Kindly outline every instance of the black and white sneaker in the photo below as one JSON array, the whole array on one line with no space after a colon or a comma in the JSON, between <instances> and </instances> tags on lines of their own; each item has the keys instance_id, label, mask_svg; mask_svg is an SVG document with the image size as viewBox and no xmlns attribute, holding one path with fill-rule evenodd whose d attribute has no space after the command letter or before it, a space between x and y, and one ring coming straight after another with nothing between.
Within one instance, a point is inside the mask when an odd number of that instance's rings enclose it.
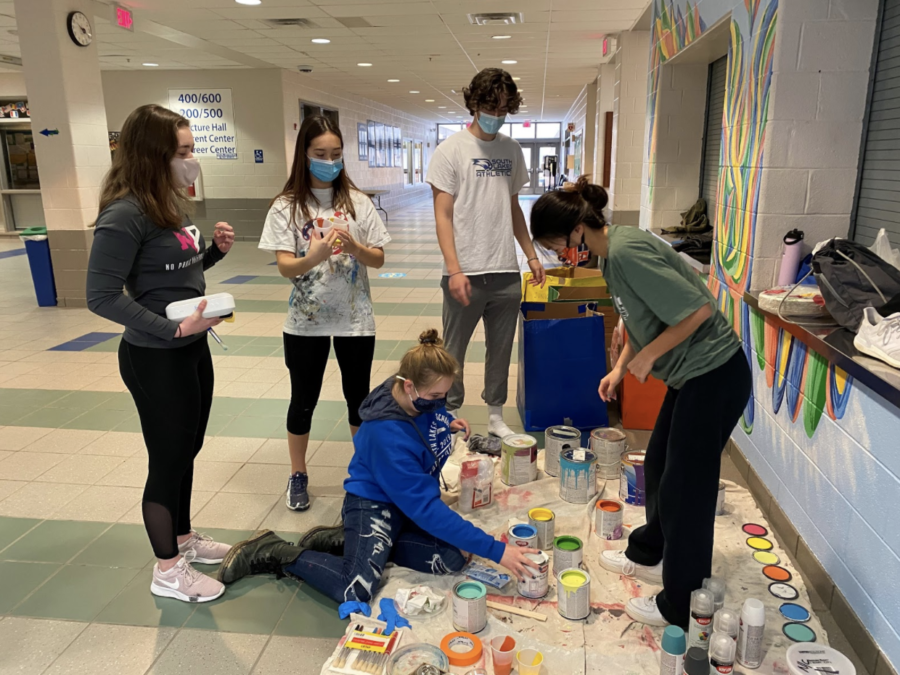
<instances>
[{"instance_id":1,"label":"black and white sneaker","mask_svg":"<svg viewBox=\"0 0 900 675\"><path fill-rule=\"evenodd\" d=\"M310 506L310 502L308 492L308 474L297 472L291 475L286 492L286 504L289 509L296 511L306 511Z\"/></svg>"}]
</instances>

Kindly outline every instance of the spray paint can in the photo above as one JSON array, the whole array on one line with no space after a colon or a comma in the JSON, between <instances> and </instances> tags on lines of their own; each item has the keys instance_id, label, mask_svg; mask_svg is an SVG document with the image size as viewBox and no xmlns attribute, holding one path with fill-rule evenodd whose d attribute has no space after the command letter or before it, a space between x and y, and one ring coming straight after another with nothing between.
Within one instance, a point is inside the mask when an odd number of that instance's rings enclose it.
<instances>
[{"instance_id":1,"label":"spray paint can","mask_svg":"<svg viewBox=\"0 0 900 675\"><path fill-rule=\"evenodd\" d=\"M537 530L537 543L536 547L545 550L552 548L553 541L555 537L555 518L554 514L551 510L544 508L535 508L528 511L529 520L529 524Z\"/></svg>"},{"instance_id":2,"label":"spray paint can","mask_svg":"<svg viewBox=\"0 0 900 675\"><path fill-rule=\"evenodd\" d=\"M484 629L487 623L487 589L480 581L466 580L458 583L454 586L452 596L452 625L460 632L477 633Z\"/></svg>"},{"instance_id":3,"label":"spray paint can","mask_svg":"<svg viewBox=\"0 0 900 675\"><path fill-rule=\"evenodd\" d=\"M501 481L508 486L522 485L534 481L536 477L537 442L534 437L523 434L514 434L503 439L501 443Z\"/></svg>"},{"instance_id":4,"label":"spray paint can","mask_svg":"<svg viewBox=\"0 0 900 675\"><path fill-rule=\"evenodd\" d=\"M547 475L555 477L559 476L559 457L561 452L567 449L580 446L581 440L581 431L571 426L558 425L547 428L545 434L544 471Z\"/></svg>"},{"instance_id":5,"label":"spray paint can","mask_svg":"<svg viewBox=\"0 0 900 675\"><path fill-rule=\"evenodd\" d=\"M734 641L737 641L739 631L740 619L738 613L731 609L723 608L715 612L713 623L713 633L726 634L730 636Z\"/></svg>"},{"instance_id":6,"label":"spray paint can","mask_svg":"<svg viewBox=\"0 0 900 675\"><path fill-rule=\"evenodd\" d=\"M595 511L595 532L600 539L611 540L618 540L622 538L623 532L623 521L624 507L622 503L616 500L601 500L597 500Z\"/></svg>"},{"instance_id":7,"label":"spray paint can","mask_svg":"<svg viewBox=\"0 0 900 675\"><path fill-rule=\"evenodd\" d=\"M544 552L536 554L525 554L527 558L538 565L538 570L536 571L529 567L526 568L524 579L518 582L518 593L524 597L534 599L542 598L547 595L549 588L549 558Z\"/></svg>"},{"instance_id":8,"label":"spray paint can","mask_svg":"<svg viewBox=\"0 0 900 675\"><path fill-rule=\"evenodd\" d=\"M590 577L587 572L579 569L565 569L558 575L557 594L557 602L559 614L564 618L571 620L582 620L588 617L590 613Z\"/></svg>"},{"instance_id":9,"label":"spray paint can","mask_svg":"<svg viewBox=\"0 0 900 675\"><path fill-rule=\"evenodd\" d=\"M630 505L645 506L645 484L644 475L645 449L637 451L629 451L623 454L621 464L620 486L619 495L620 500Z\"/></svg>"},{"instance_id":10,"label":"spray paint can","mask_svg":"<svg viewBox=\"0 0 900 675\"><path fill-rule=\"evenodd\" d=\"M684 664L686 648L686 637L684 631L679 627L669 625L665 630L663 634L661 645L660 675L683 675L684 671Z\"/></svg>"},{"instance_id":11,"label":"spray paint can","mask_svg":"<svg viewBox=\"0 0 900 675\"><path fill-rule=\"evenodd\" d=\"M558 577L563 570L579 568L583 561L583 545L581 540L573 536L565 535L557 537L553 543L553 570L554 576Z\"/></svg>"},{"instance_id":12,"label":"spray paint can","mask_svg":"<svg viewBox=\"0 0 900 675\"><path fill-rule=\"evenodd\" d=\"M615 428L599 428L592 431L590 437L590 448L597 458L597 470L599 479L614 479L619 476L621 456L625 452L626 436L624 432Z\"/></svg>"},{"instance_id":13,"label":"spray paint can","mask_svg":"<svg viewBox=\"0 0 900 675\"><path fill-rule=\"evenodd\" d=\"M510 544L525 548L537 548L537 540L538 536L536 528L528 524L517 524L509 528L508 533L508 539Z\"/></svg>"},{"instance_id":14,"label":"spray paint can","mask_svg":"<svg viewBox=\"0 0 900 675\"><path fill-rule=\"evenodd\" d=\"M719 485L717 497L716 509L715 516L721 516L725 515L725 483L719 480Z\"/></svg>"},{"instance_id":15,"label":"spray paint can","mask_svg":"<svg viewBox=\"0 0 900 675\"><path fill-rule=\"evenodd\" d=\"M699 647L690 647L686 653L684 663L684 675L710 675L710 669L707 652Z\"/></svg>"},{"instance_id":16,"label":"spray paint can","mask_svg":"<svg viewBox=\"0 0 900 675\"><path fill-rule=\"evenodd\" d=\"M714 599L714 611L717 612L723 608L726 591L725 581L717 577L711 577L703 580L702 584L702 588L706 589L713 593Z\"/></svg>"},{"instance_id":17,"label":"spray paint can","mask_svg":"<svg viewBox=\"0 0 900 675\"><path fill-rule=\"evenodd\" d=\"M730 675L734 670L734 664L736 652L736 642L727 634L714 632L710 640L709 656L710 658L711 674L717 674Z\"/></svg>"},{"instance_id":18,"label":"spray paint can","mask_svg":"<svg viewBox=\"0 0 900 675\"><path fill-rule=\"evenodd\" d=\"M753 669L757 668L761 665L763 657L763 641L765 629L765 609L763 603L757 599L750 598L745 601L742 608L737 646L737 660L742 666Z\"/></svg>"},{"instance_id":19,"label":"spray paint can","mask_svg":"<svg viewBox=\"0 0 900 675\"><path fill-rule=\"evenodd\" d=\"M587 504L597 493L597 472L596 457L591 451L580 448L564 450L560 455L560 485L559 496L566 502L579 504Z\"/></svg>"},{"instance_id":20,"label":"spray paint can","mask_svg":"<svg viewBox=\"0 0 900 675\"><path fill-rule=\"evenodd\" d=\"M697 647L705 651L708 649L714 611L714 597L712 592L705 589L697 589L691 593L691 614L689 622L689 637L688 641L689 647Z\"/></svg>"}]
</instances>

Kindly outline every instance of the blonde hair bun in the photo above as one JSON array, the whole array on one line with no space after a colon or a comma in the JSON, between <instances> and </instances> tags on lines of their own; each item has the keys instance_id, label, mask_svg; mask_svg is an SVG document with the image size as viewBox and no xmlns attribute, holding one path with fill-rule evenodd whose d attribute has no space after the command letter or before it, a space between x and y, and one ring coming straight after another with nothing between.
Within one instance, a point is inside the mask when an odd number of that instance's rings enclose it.
<instances>
[{"instance_id":1,"label":"blonde hair bun","mask_svg":"<svg viewBox=\"0 0 900 675\"><path fill-rule=\"evenodd\" d=\"M430 345L439 347L443 345L443 341L439 336L437 329L428 329L420 334L418 341L420 345Z\"/></svg>"}]
</instances>

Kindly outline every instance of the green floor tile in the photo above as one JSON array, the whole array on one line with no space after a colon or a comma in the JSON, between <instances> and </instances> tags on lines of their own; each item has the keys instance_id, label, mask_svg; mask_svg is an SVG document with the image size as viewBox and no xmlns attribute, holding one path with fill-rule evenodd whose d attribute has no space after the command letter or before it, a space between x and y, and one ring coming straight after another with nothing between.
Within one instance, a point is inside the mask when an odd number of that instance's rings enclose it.
<instances>
[{"instance_id":1,"label":"green floor tile","mask_svg":"<svg viewBox=\"0 0 900 675\"><path fill-rule=\"evenodd\" d=\"M346 420L338 422L336 427L332 431L326 439L327 441L334 442L348 442L352 441L352 435L348 424Z\"/></svg>"},{"instance_id":2,"label":"green floor tile","mask_svg":"<svg viewBox=\"0 0 900 675\"><path fill-rule=\"evenodd\" d=\"M61 408L44 408L33 411L17 420L17 426L24 426L48 428L64 428L69 424L79 417L88 413L83 409ZM79 428L97 428L95 427L76 427Z\"/></svg>"},{"instance_id":3,"label":"green floor tile","mask_svg":"<svg viewBox=\"0 0 900 675\"><path fill-rule=\"evenodd\" d=\"M220 397L216 396L213 399L211 415L221 415L236 416L242 413L254 402L253 399L238 398Z\"/></svg>"},{"instance_id":4,"label":"green floor tile","mask_svg":"<svg viewBox=\"0 0 900 675\"><path fill-rule=\"evenodd\" d=\"M268 399L262 399L252 402L243 414L250 417L272 417L282 419L286 418L289 402L290 401L278 399L274 400ZM319 413L317 408L316 414Z\"/></svg>"},{"instance_id":5,"label":"green floor tile","mask_svg":"<svg viewBox=\"0 0 900 675\"><path fill-rule=\"evenodd\" d=\"M128 524L115 524L72 560L71 564L78 565L91 565L109 567L117 567L141 569L154 559L146 531L143 525Z\"/></svg>"},{"instance_id":6,"label":"green floor tile","mask_svg":"<svg viewBox=\"0 0 900 675\"><path fill-rule=\"evenodd\" d=\"M404 316L417 317L423 312L426 306L426 303L398 303L396 307L391 314L393 316Z\"/></svg>"},{"instance_id":7,"label":"green floor tile","mask_svg":"<svg viewBox=\"0 0 900 675\"><path fill-rule=\"evenodd\" d=\"M118 432L140 433L142 430L140 418L135 414L111 429Z\"/></svg>"},{"instance_id":8,"label":"green floor tile","mask_svg":"<svg viewBox=\"0 0 900 675\"><path fill-rule=\"evenodd\" d=\"M244 578L228 587L225 594L217 600L199 605L184 627L189 628L243 633L270 634L279 622L286 607L293 597L297 589L297 581L285 578L277 581L273 576L265 575Z\"/></svg>"},{"instance_id":9,"label":"green floor tile","mask_svg":"<svg viewBox=\"0 0 900 675\"><path fill-rule=\"evenodd\" d=\"M256 338L252 336L238 335L228 335L228 344L230 349L246 346L254 342ZM212 342L210 345L212 349Z\"/></svg>"},{"instance_id":10,"label":"green floor tile","mask_svg":"<svg viewBox=\"0 0 900 675\"><path fill-rule=\"evenodd\" d=\"M347 404L343 401L322 401L320 400L316 407L314 415L315 419L338 421L347 416Z\"/></svg>"},{"instance_id":11,"label":"green floor tile","mask_svg":"<svg viewBox=\"0 0 900 675\"><path fill-rule=\"evenodd\" d=\"M339 638L344 634L346 627L346 622L339 619L337 609L339 605L308 585L304 583L300 585L296 595L288 606L280 622L275 630L275 635L298 637Z\"/></svg>"},{"instance_id":12,"label":"green floor tile","mask_svg":"<svg viewBox=\"0 0 900 675\"><path fill-rule=\"evenodd\" d=\"M53 564L26 562L0 562L0 614L7 613L24 599L41 584L60 569L61 565Z\"/></svg>"},{"instance_id":13,"label":"green floor tile","mask_svg":"<svg viewBox=\"0 0 900 675\"><path fill-rule=\"evenodd\" d=\"M152 568L146 568L138 573L117 596L103 608L94 620L98 622L139 626L181 627L194 611L197 605L180 601L175 599L157 597L150 592L150 586L152 579Z\"/></svg>"},{"instance_id":14,"label":"green floor tile","mask_svg":"<svg viewBox=\"0 0 900 675\"><path fill-rule=\"evenodd\" d=\"M134 412L123 410L113 410L95 409L80 415L60 426L61 428L91 430L112 430L130 418L135 417ZM60 409L61 412L66 409Z\"/></svg>"},{"instance_id":15,"label":"green floor tile","mask_svg":"<svg viewBox=\"0 0 900 675\"><path fill-rule=\"evenodd\" d=\"M0 426L13 425L17 420L30 413L30 409L25 409L21 406L15 405L0 405Z\"/></svg>"},{"instance_id":16,"label":"green floor tile","mask_svg":"<svg viewBox=\"0 0 900 675\"><path fill-rule=\"evenodd\" d=\"M313 440L317 440L322 441L327 440L337 425L337 421L333 420L317 419L314 418L311 428L310 437Z\"/></svg>"},{"instance_id":17,"label":"green floor tile","mask_svg":"<svg viewBox=\"0 0 900 675\"><path fill-rule=\"evenodd\" d=\"M393 303L373 302L373 310L376 317L381 316L388 316L395 310L399 303Z\"/></svg>"},{"instance_id":18,"label":"green floor tile","mask_svg":"<svg viewBox=\"0 0 900 675\"><path fill-rule=\"evenodd\" d=\"M30 530L41 521L37 519L23 518L0 517L0 559L4 559L5 557L2 551L13 542Z\"/></svg>"},{"instance_id":19,"label":"green floor tile","mask_svg":"<svg viewBox=\"0 0 900 675\"><path fill-rule=\"evenodd\" d=\"M222 435L225 428L232 422L234 418L233 416L216 415L211 415L207 425L206 434L208 436L215 436Z\"/></svg>"},{"instance_id":20,"label":"green floor tile","mask_svg":"<svg viewBox=\"0 0 900 675\"><path fill-rule=\"evenodd\" d=\"M83 351L91 352L102 352L106 353L117 352L121 341L121 336L116 337L92 346Z\"/></svg>"},{"instance_id":21,"label":"green floor tile","mask_svg":"<svg viewBox=\"0 0 900 675\"><path fill-rule=\"evenodd\" d=\"M282 438L285 434L285 420L268 417L249 417L243 416L234 419L218 434L225 436L260 438Z\"/></svg>"},{"instance_id":22,"label":"green floor tile","mask_svg":"<svg viewBox=\"0 0 900 675\"><path fill-rule=\"evenodd\" d=\"M0 405L11 405L23 408L29 408L31 409L42 408L65 396L69 392L58 390L24 389L0 389Z\"/></svg>"},{"instance_id":23,"label":"green floor tile","mask_svg":"<svg viewBox=\"0 0 900 675\"><path fill-rule=\"evenodd\" d=\"M426 317L442 317L443 308L442 304L438 303L428 303L425 308L421 314L421 316Z\"/></svg>"},{"instance_id":24,"label":"green floor tile","mask_svg":"<svg viewBox=\"0 0 900 675\"><path fill-rule=\"evenodd\" d=\"M278 337L264 336L262 337L257 337L250 343L254 346L272 346L279 347L283 346L283 337Z\"/></svg>"},{"instance_id":25,"label":"green floor tile","mask_svg":"<svg viewBox=\"0 0 900 675\"><path fill-rule=\"evenodd\" d=\"M112 398L113 394L106 392L80 391L73 391L47 405L48 408L66 408L79 409L85 412L104 404Z\"/></svg>"},{"instance_id":26,"label":"green floor tile","mask_svg":"<svg viewBox=\"0 0 900 675\"><path fill-rule=\"evenodd\" d=\"M132 412L136 412L136 407L133 399L130 393L125 392L123 393L116 393L97 407L98 409L107 410L124 410Z\"/></svg>"},{"instance_id":27,"label":"green floor tile","mask_svg":"<svg viewBox=\"0 0 900 675\"><path fill-rule=\"evenodd\" d=\"M64 563L68 561L94 540L109 527L109 523L70 521L44 521L2 552L2 558L6 560Z\"/></svg>"},{"instance_id":28,"label":"green floor tile","mask_svg":"<svg viewBox=\"0 0 900 675\"><path fill-rule=\"evenodd\" d=\"M14 615L84 621L90 621L120 593L137 574L140 570L123 568L109 568L67 565L10 613Z\"/></svg>"},{"instance_id":29,"label":"green floor tile","mask_svg":"<svg viewBox=\"0 0 900 675\"><path fill-rule=\"evenodd\" d=\"M236 356L261 357L268 357L272 356L277 347L273 345L260 345L251 344L233 350L229 344L229 354ZM227 339L224 343L228 344Z\"/></svg>"}]
</instances>

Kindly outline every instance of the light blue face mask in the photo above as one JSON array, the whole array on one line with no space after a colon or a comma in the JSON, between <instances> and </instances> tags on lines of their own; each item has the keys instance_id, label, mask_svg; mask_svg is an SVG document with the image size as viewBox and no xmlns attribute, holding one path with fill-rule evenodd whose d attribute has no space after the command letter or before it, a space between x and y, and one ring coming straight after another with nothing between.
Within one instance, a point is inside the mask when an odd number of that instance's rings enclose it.
<instances>
[{"instance_id":1,"label":"light blue face mask","mask_svg":"<svg viewBox=\"0 0 900 675\"><path fill-rule=\"evenodd\" d=\"M310 171L314 177L324 182L333 182L340 174L343 168L343 163L342 159L332 161L313 158L308 158L310 162Z\"/></svg>"},{"instance_id":2,"label":"light blue face mask","mask_svg":"<svg viewBox=\"0 0 900 675\"><path fill-rule=\"evenodd\" d=\"M479 112L477 119L479 125L486 134L491 135L497 134L506 121L506 115L500 116L493 116L483 112Z\"/></svg>"}]
</instances>

